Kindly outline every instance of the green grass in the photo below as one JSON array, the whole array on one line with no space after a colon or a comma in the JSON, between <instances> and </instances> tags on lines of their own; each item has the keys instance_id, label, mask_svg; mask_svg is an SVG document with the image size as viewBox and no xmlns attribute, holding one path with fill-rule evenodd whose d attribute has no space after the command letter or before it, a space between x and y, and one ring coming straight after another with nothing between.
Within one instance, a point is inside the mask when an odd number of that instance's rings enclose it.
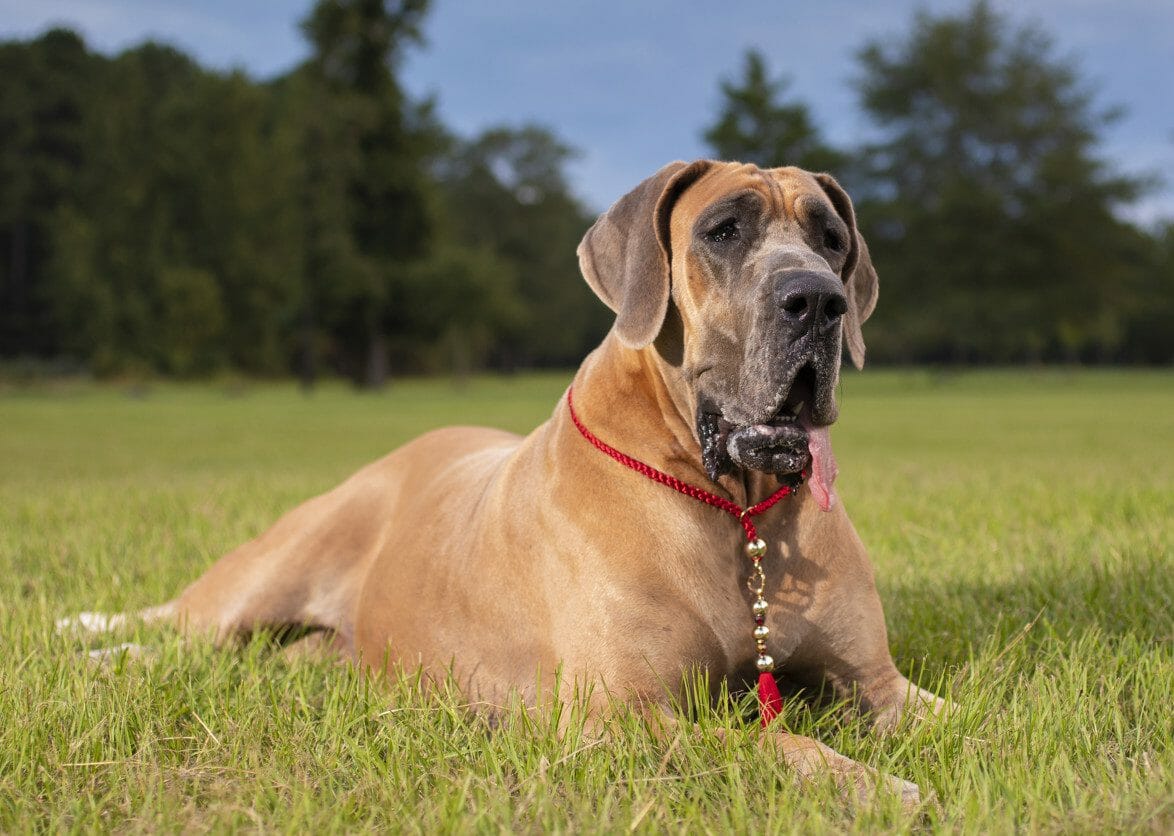
<instances>
[{"instance_id":1,"label":"green grass","mask_svg":"<svg viewBox=\"0 0 1174 836\"><path fill-rule=\"evenodd\" d=\"M552 733L550 719L517 714L493 733L463 710L458 695L422 697L410 682L375 683L347 668L285 659L259 640L234 653L184 645L161 631L140 634L159 655L102 667L83 663L83 644L52 635L53 619L81 609L127 609L167 599L224 551L258 532L296 501L332 486L360 465L435 424L484 423L524 431L548 416L568 378L563 375L478 380L459 392L443 381L400 382L378 396L326 386L307 399L292 386L158 386L136 396L116 388L81 385L0 390L0 830L191 830L626 831L792 832L941 830L969 832L1171 832L1174 822L1174 376L1169 373L980 373L957 375L874 371L844 379L843 417L834 434L841 469L840 492L874 558L898 666L960 706L948 720L879 738L839 710L788 703L787 723L858 759L915 781L938 796L920 818L908 819L889 801L859 810L844 806L827 786L798 788L754 746L754 723L728 700L700 712L701 732L659 743L625 717L603 743ZM711 732L719 725L736 729L722 740Z\"/></svg>"}]
</instances>

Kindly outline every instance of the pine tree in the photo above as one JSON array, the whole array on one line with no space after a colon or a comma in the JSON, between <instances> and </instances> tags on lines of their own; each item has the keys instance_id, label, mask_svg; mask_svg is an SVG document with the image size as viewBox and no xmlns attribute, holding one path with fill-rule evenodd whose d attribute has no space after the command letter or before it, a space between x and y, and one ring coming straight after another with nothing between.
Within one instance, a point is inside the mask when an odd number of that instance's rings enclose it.
<instances>
[{"instance_id":1,"label":"pine tree","mask_svg":"<svg viewBox=\"0 0 1174 836\"><path fill-rule=\"evenodd\" d=\"M320 85L325 93L313 98L325 104L340 130L331 130L329 138L311 123L323 114L309 114L307 145L338 159L349 159L345 208L351 241L343 258L334 258L328 268L331 274L312 276L308 297L316 298L318 315L329 319L328 327L344 364L357 382L371 387L382 385L388 372L389 332L404 301L397 297L410 279L414 265L429 253L433 222L433 198L427 162L436 149L433 136L418 123L419 109L409 102L395 74L407 46L421 41L421 26L429 0L319 0L302 27L315 50L306 73L311 83ZM325 148L328 143L347 143L345 148ZM323 181L321 187L328 190L335 187Z\"/></svg>"},{"instance_id":2,"label":"pine tree","mask_svg":"<svg viewBox=\"0 0 1174 836\"><path fill-rule=\"evenodd\" d=\"M845 156L824 142L805 104L781 100L790 83L784 78L770 78L764 56L756 50L749 50L745 56L741 80L735 82L727 80L720 82L723 101L718 118L702 135L718 158L751 163L764 167L791 165L815 171L839 170L846 161Z\"/></svg>"}]
</instances>

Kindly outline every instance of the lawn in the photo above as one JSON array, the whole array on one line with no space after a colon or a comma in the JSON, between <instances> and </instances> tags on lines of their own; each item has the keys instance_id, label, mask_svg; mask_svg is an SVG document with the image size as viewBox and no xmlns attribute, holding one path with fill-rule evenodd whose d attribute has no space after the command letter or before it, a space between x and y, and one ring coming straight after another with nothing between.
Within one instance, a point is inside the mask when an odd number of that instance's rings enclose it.
<instances>
[{"instance_id":1,"label":"lawn","mask_svg":"<svg viewBox=\"0 0 1174 836\"><path fill-rule=\"evenodd\" d=\"M778 832L943 830L969 832L1172 831L1174 814L1174 374L1059 371L965 373L870 371L842 382L842 420L833 433L841 474L838 488L874 558L898 667L957 704L948 719L879 738L836 707L789 701L785 722L860 760L915 781L937 795L916 818L905 817L891 800L856 809L839 802L830 786L798 787L755 746L755 724L733 700L699 710L699 733L660 743L623 717L604 741L552 734L549 720L519 714L492 732L462 709L458 695L422 697L409 682L382 683L322 662L287 660L260 639L235 653L182 644L163 631L142 631L136 638L158 650L152 658L90 666L83 643L52 634L53 619L78 610L134 608L168 599L221 553L265 528L284 510L429 427L477 422L525 432L551 413L568 375L478 379L458 390L446 381L399 381L377 396L326 385L307 397L291 385L157 385L133 390L82 383L0 390L0 830L177 830L644 831ZM736 731L720 739L711 729L720 724Z\"/></svg>"}]
</instances>

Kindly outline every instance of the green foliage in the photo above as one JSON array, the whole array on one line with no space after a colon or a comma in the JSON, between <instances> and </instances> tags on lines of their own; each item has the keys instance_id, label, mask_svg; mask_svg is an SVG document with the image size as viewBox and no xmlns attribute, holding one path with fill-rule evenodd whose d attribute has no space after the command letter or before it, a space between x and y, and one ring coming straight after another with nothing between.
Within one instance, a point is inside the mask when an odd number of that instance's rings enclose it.
<instances>
[{"instance_id":1,"label":"green foliage","mask_svg":"<svg viewBox=\"0 0 1174 836\"><path fill-rule=\"evenodd\" d=\"M845 377L843 418L832 431L841 467L840 494L871 551L898 667L959 706L947 720L878 736L838 708L787 700L785 723L865 763L919 782L937 796L919 817L903 816L891 801L853 808L827 783L801 785L758 747L755 723L736 698L695 702L698 731L660 742L638 723L623 717L602 741L583 736L576 722L560 737L546 716L511 710L503 726L487 730L455 691L424 694L410 678L389 684L328 663L285 659L263 638L223 652L152 629L113 638L147 645L155 655L92 666L83 655L92 644L52 634L53 619L82 610L121 610L158 602L174 594L224 552L264 530L279 514L402 442L435 426L469 419L524 432L546 418L568 382L566 374L473 379L461 390L442 380L410 380L371 396L327 384L308 399L291 385L258 385L230 397L219 386L155 385L144 400L112 387L50 387L0 392L0 630L7 647L0 659L0 832L148 830L387 831L878 833L1170 832L1174 770L1169 701L1174 689L1170 610L1174 587L1170 494L1174 487L1174 381L1170 373L866 374ZM1113 461L1115 478L1096 472L1100 461Z\"/></svg>"},{"instance_id":2,"label":"green foliage","mask_svg":"<svg viewBox=\"0 0 1174 836\"><path fill-rule=\"evenodd\" d=\"M346 153L354 163L343 183L348 211L344 229L353 243L349 260L334 263L337 297L327 308L332 314L328 324L341 359L357 382L379 387L387 374L387 338L397 294L414 262L428 255L433 220L430 212L426 164L431 152L428 133L415 130L407 101L393 72L407 42L420 40L420 25L429 0L320 0L302 26L315 50L306 70L308 84L324 86L320 100L328 94L342 130L334 133L335 143L345 143L344 149L330 148L326 153ZM307 276L309 283L321 282L321 273Z\"/></svg>"},{"instance_id":3,"label":"green foliage","mask_svg":"<svg viewBox=\"0 0 1174 836\"><path fill-rule=\"evenodd\" d=\"M497 363L506 367L537 365L573 365L599 341L609 326L610 314L593 296L580 276L575 251L592 218L570 192L563 169L574 152L547 130L531 124L518 129L492 127L469 142L457 143L445 160L439 177L450 234L465 246L495 252L510 275L504 280L516 289L515 315L503 321L493 350Z\"/></svg>"},{"instance_id":4,"label":"green foliage","mask_svg":"<svg viewBox=\"0 0 1174 836\"><path fill-rule=\"evenodd\" d=\"M516 266L502 259L491 247L445 242L427 260L420 263L405 283L398 307L404 324L398 331L405 343L395 347L399 354L433 369L450 369L460 377L481 366L481 360L505 331L510 330L523 314L516 290Z\"/></svg>"},{"instance_id":5,"label":"green foliage","mask_svg":"<svg viewBox=\"0 0 1174 836\"><path fill-rule=\"evenodd\" d=\"M0 357L25 353L72 356L99 374L202 374L227 367L270 376L296 368L309 383L325 369L362 383L377 385L390 369L468 371L486 365L573 364L607 328L607 316L580 281L573 251L591 216L570 193L562 170L573 152L541 127L497 128L469 141L452 138L436 121L432 101L411 102L395 77L405 50L418 41L427 3L418 1L326 0L315 5L303 26L315 52L304 65L266 85L202 69L180 51L148 43L109 59L94 54L72 33L55 30L30 43L0 47L0 198Z\"/></svg>"},{"instance_id":6,"label":"green foliage","mask_svg":"<svg viewBox=\"0 0 1174 836\"><path fill-rule=\"evenodd\" d=\"M53 254L54 219L58 208L75 193L77 176L87 167L89 153L85 124L95 88L93 78L97 62L76 34L55 28L28 44L0 43L0 355L27 353L51 355L61 350L51 318L52 300L44 285L47 265Z\"/></svg>"},{"instance_id":7,"label":"green foliage","mask_svg":"<svg viewBox=\"0 0 1174 836\"><path fill-rule=\"evenodd\" d=\"M219 287L214 277L207 271L188 267L167 267L162 270L156 281L161 303L158 315L159 332L163 342L158 349L166 371L179 375L210 371L216 362L225 322L225 310Z\"/></svg>"},{"instance_id":8,"label":"green foliage","mask_svg":"<svg viewBox=\"0 0 1174 836\"><path fill-rule=\"evenodd\" d=\"M868 43L862 50L858 85L865 110L879 129L881 140L865 150L871 169L871 200L862 201L860 211L884 286L884 302L871 329L876 354L901 359L979 360L1106 359L1117 355L1128 313L1137 303L1150 240L1119 218L1116 209L1136 197L1142 184L1114 173L1097 155L1098 135L1114 113L1097 111L1074 66L1056 57L1049 38L1033 27L1014 28L982 1L958 16L920 13L904 40Z\"/></svg>"},{"instance_id":9,"label":"green foliage","mask_svg":"<svg viewBox=\"0 0 1174 836\"><path fill-rule=\"evenodd\" d=\"M573 365L599 341L611 318L579 276L575 249L593 215L571 191L565 171L577 152L540 125L494 126L473 137L453 137L436 118L435 101L412 101L398 82L402 60L421 40L427 0L318 0L302 23L313 52L303 65L268 83L206 69L171 47L146 42L111 58L91 52L75 33L54 29L31 41L0 43L0 359L28 358L108 375L202 375L229 368L256 375L299 373L306 385L329 372L375 386L390 373ZM904 38L866 44L860 53L860 100L874 127L868 147L836 150L824 142L808 109L755 51L748 52L739 77L721 82L721 109L704 134L715 156L832 171L849 185L881 276L883 300L867 333L872 360L992 362L1069 361L1167 363L1174 359L1174 235L1168 222L1143 231L1122 218L1146 184L1119 175L1098 155L1098 139L1115 114L1099 110L1075 63L1059 59L1037 28L1016 28L981 1L959 15L919 14Z\"/></svg>"},{"instance_id":10,"label":"green foliage","mask_svg":"<svg viewBox=\"0 0 1174 836\"><path fill-rule=\"evenodd\" d=\"M402 98L391 70L400 62L405 45L421 43L423 38L421 26L431 0L318 0L301 27L315 50L313 63L322 80L342 91L360 91L365 94L387 94Z\"/></svg>"},{"instance_id":11,"label":"green foliage","mask_svg":"<svg viewBox=\"0 0 1174 836\"><path fill-rule=\"evenodd\" d=\"M752 163L764 167L791 165L815 171L839 170L846 163L846 156L823 141L806 105L798 102L779 102L790 83L784 78L770 79L766 62L761 52L751 49L746 53L740 82L722 81L720 86L724 103L717 119L703 134L717 158Z\"/></svg>"},{"instance_id":12,"label":"green foliage","mask_svg":"<svg viewBox=\"0 0 1174 836\"><path fill-rule=\"evenodd\" d=\"M1161 363L1174 362L1174 255L1174 222L1168 220L1156 229L1150 246L1145 249L1150 257L1138 275L1132 277L1131 286L1134 292L1121 326L1121 355L1132 362Z\"/></svg>"},{"instance_id":13,"label":"green foliage","mask_svg":"<svg viewBox=\"0 0 1174 836\"><path fill-rule=\"evenodd\" d=\"M126 53L100 67L98 86L105 99L86 118L88 164L76 177L72 194L60 202L53 227L53 256L42 278L66 349L79 353L99 371L113 371L140 364L168 373L203 372L226 363L255 372L280 372L286 364L282 320L295 298L289 276L298 263L289 245L292 207L273 185L289 182L295 162L287 155L271 153L263 93L240 75L211 75L171 48L148 44Z\"/></svg>"}]
</instances>

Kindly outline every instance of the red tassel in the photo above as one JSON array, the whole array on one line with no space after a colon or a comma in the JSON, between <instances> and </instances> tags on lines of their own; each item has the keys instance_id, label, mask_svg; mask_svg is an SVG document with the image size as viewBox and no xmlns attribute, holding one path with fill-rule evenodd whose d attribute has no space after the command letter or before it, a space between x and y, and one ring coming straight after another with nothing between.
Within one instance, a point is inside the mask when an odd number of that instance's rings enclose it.
<instances>
[{"instance_id":1,"label":"red tassel","mask_svg":"<svg viewBox=\"0 0 1174 836\"><path fill-rule=\"evenodd\" d=\"M780 714L783 706L782 697L775 679L771 672L762 672L759 678L757 694L760 708L761 723L764 728Z\"/></svg>"}]
</instances>

